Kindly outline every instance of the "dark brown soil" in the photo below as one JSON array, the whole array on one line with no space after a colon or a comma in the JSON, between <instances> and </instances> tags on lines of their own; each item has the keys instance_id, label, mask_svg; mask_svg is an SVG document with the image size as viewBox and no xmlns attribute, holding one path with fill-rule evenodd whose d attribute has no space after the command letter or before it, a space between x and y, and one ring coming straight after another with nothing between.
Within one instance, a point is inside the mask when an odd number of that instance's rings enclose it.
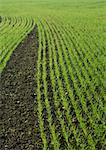
<instances>
[{"instance_id":1,"label":"dark brown soil","mask_svg":"<svg viewBox=\"0 0 106 150\"><path fill-rule=\"evenodd\" d=\"M41 144L40 135L39 137L38 119L35 111L35 114L34 111L34 100L36 103L36 97L34 93L35 88L36 86L34 76L36 72L37 50L37 38L36 34L37 30L36 26L33 30L26 38L17 48L13 53L6 67L2 73L1 75L0 82L0 150L30 150L41 149L37 143ZM36 135L35 133L35 126L37 130L37 131Z\"/></svg>"}]
</instances>

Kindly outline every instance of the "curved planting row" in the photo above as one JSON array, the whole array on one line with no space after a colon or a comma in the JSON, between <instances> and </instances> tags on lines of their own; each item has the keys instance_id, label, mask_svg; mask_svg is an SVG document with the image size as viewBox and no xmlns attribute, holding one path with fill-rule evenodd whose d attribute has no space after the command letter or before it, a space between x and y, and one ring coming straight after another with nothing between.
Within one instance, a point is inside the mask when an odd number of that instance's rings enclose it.
<instances>
[{"instance_id":1,"label":"curved planting row","mask_svg":"<svg viewBox=\"0 0 106 150\"><path fill-rule=\"evenodd\" d=\"M99 30L95 33L89 29L89 25L83 25L83 28L81 28L81 24L77 27L73 22L67 25L59 18L54 17L51 21L51 17L46 17L46 19L41 18L35 21L31 18L21 17L1 17L0 20L0 72L2 71L10 57L13 51L17 46L23 39L32 29L37 21L38 31L39 46L38 50L37 71L37 87L36 91L37 97L37 109L39 121L39 127L41 135L41 146L43 150L49 149L53 149L57 150L62 149L102 149L104 146L105 133L104 100L104 68L101 58L104 52L104 47L103 39L100 39ZM35 110L36 112L36 105Z\"/></svg>"},{"instance_id":2,"label":"curved planting row","mask_svg":"<svg viewBox=\"0 0 106 150\"><path fill-rule=\"evenodd\" d=\"M100 50L96 43L96 42L86 29L82 30L78 30L74 27L70 25L67 26L57 18L53 21L49 17L45 19L40 19L37 24L38 25L39 41L38 59L38 63L37 70L38 68L37 81L37 96L38 108L39 124L43 146L44 150L52 148L57 149L93 149L97 148L99 143L100 147L104 146L104 136L105 128L104 124L105 120L104 115L104 101L103 103L104 95L103 91L99 90L103 87L102 70L104 68L100 68L97 55L102 53L102 47ZM100 91L98 94L98 90ZM91 41L94 40L94 42Z\"/></svg>"},{"instance_id":3,"label":"curved planting row","mask_svg":"<svg viewBox=\"0 0 106 150\"><path fill-rule=\"evenodd\" d=\"M25 37L32 29L34 26L34 22L32 18L18 17L1 17L0 30L0 72L2 72L2 71L10 57L13 51L17 46Z\"/></svg>"}]
</instances>

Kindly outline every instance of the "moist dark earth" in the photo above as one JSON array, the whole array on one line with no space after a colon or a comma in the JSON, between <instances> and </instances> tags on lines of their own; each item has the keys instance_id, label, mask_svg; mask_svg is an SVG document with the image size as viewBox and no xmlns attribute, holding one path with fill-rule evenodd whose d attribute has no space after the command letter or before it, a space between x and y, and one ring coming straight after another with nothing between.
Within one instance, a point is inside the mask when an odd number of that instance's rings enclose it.
<instances>
[{"instance_id":1,"label":"moist dark earth","mask_svg":"<svg viewBox=\"0 0 106 150\"><path fill-rule=\"evenodd\" d=\"M35 80L37 57L37 49L38 45L37 38L37 27L35 27L31 32L19 45L13 53L9 61L8 62L6 67L2 73L0 79L0 150L29 150L42 149L39 147L39 143L41 143L39 136L39 130L35 131L35 127L38 128L38 120L36 112L34 112L34 104L36 101L36 96L34 93L36 85Z\"/></svg>"}]
</instances>

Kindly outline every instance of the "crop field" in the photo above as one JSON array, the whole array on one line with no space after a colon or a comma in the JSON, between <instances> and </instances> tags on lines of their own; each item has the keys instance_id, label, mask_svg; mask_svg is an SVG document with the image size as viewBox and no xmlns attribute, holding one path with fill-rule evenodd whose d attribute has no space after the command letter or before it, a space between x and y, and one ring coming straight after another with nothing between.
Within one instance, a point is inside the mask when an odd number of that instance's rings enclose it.
<instances>
[{"instance_id":1,"label":"crop field","mask_svg":"<svg viewBox=\"0 0 106 150\"><path fill-rule=\"evenodd\" d=\"M0 150L105 150L106 127L105 83L105 55L106 43L105 39L106 31L106 1L102 0L23 0L0 0Z\"/></svg>"}]
</instances>

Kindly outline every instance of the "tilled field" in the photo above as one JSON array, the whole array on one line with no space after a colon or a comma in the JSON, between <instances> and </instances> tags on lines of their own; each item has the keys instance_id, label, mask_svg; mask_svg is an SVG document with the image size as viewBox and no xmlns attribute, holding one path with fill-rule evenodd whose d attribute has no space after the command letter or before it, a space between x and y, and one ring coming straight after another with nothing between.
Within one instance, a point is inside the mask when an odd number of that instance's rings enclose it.
<instances>
[{"instance_id":1,"label":"tilled field","mask_svg":"<svg viewBox=\"0 0 106 150\"><path fill-rule=\"evenodd\" d=\"M7 150L5 149L12 150L18 150L31 149L35 148L35 140L37 141L39 137L36 138L35 131L35 125L38 121L38 117L34 111L34 99L35 101L34 91L36 86L34 78L34 74L36 73L37 50L37 27L35 27L32 32L28 35L16 49L12 55L6 67L2 73L1 75L0 90L0 142L0 150Z\"/></svg>"}]
</instances>

